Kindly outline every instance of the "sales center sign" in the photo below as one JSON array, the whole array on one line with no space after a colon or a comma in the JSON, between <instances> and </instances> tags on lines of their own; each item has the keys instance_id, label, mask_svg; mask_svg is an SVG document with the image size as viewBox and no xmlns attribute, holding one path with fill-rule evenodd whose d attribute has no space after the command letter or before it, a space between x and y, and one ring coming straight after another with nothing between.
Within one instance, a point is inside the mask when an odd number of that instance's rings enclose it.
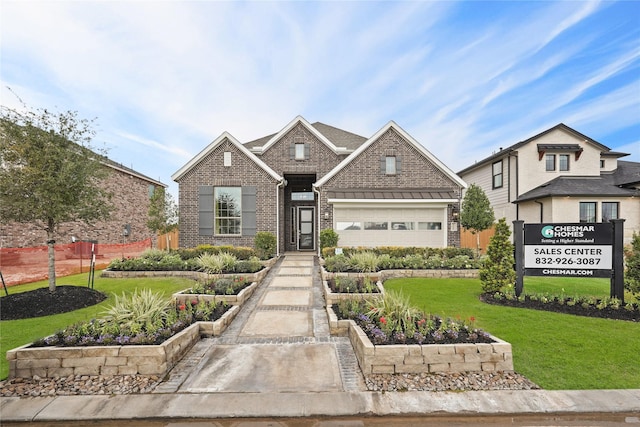
<instances>
[{"instance_id":1,"label":"sales center sign","mask_svg":"<svg viewBox=\"0 0 640 427\"><path fill-rule=\"evenodd\" d=\"M611 223L580 223L576 224L524 224L524 261L525 275L538 276L554 276L611 277L613 246L613 235Z\"/></svg>"}]
</instances>

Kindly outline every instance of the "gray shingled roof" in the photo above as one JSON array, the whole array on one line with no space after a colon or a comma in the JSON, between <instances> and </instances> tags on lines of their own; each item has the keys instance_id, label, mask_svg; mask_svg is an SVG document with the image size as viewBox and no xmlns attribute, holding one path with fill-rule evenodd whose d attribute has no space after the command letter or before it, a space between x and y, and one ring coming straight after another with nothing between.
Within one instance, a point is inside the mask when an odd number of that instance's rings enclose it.
<instances>
[{"instance_id":1,"label":"gray shingled roof","mask_svg":"<svg viewBox=\"0 0 640 427\"><path fill-rule=\"evenodd\" d=\"M434 199L457 199L457 194L449 189L427 188L421 188L419 189L405 189L401 190L397 189L340 189L330 190L326 193L329 199L358 199L381 200L411 200Z\"/></svg>"},{"instance_id":2,"label":"gray shingled roof","mask_svg":"<svg viewBox=\"0 0 640 427\"><path fill-rule=\"evenodd\" d=\"M311 125L337 147L344 147L350 150L355 150L367 140L367 138L361 136L341 129L318 122L316 122ZM250 141L243 144L249 149L263 146L272 138L277 134L275 133L252 141Z\"/></svg>"},{"instance_id":3,"label":"gray shingled roof","mask_svg":"<svg viewBox=\"0 0 640 427\"><path fill-rule=\"evenodd\" d=\"M619 162L619 167L614 173L604 173L600 176L561 176L554 179L523 194L513 202L516 203L549 197L575 196L592 197L600 197L604 196L617 197L636 197L640 196L640 190L632 188L625 188L623 185L629 185L640 181L640 163L630 162ZM620 163L624 164L620 168ZM622 185L622 180L626 182Z\"/></svg>"}]
</instances>

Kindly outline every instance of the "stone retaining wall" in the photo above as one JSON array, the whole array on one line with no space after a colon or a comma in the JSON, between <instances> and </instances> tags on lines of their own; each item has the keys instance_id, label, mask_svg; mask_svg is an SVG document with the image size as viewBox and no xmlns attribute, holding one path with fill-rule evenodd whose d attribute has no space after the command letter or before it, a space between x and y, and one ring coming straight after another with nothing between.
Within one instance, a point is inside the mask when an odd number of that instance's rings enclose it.
<instances>
[{"instance_id":1,"label":"stone retaining wall","mask_svg":"<svg viewBox=\"0 0 640 427\"><path fill-rule=\"evenodd\" d=\"M378 289L378 293L339 293L331 291L326 280L323 281L323 286L326 305L331 305L336 304L340 301L345 300L359 300L378 297L384 295L384 289L382 283L379 281L375 282Z\"/></svg>"},{"instance_id":2,"label":"stone retaining wall","mask_svg":"<svg viewBox=\"0 0 640 427\"><path fill-rule=\"evenodd\" d=\"M192 301L196 299L200 302L207 301L205 302L214 303L223 302L227 304L236 305L241 305L252 295L258 286L258 282L253 282L252 284L242 290L236 295L219 295L195 294L183 293L189 289L172 295L173 300L180 304Z\"/></svg>"},{"instance_id":3,"label":"stone retaining wall","mask_svg":"<svg viewBox=\"0 0 640 427\"><path fill-rule=\"evenodd\" d=\"M393 278L419 277L428 278L478 278L479 274L479 269L411 269L383 270L372 273L337 273L327 272L322 266L322 277L324 281L335 276L343 276L360 277L364 275L368 276L373 280L378 280L382 282L388 279Z\"/></svg>"},{"instance_id":4,"label":"stone retaining wall","mask_svg":"<svg viewBox=\"0 0 640 427\"><path fill-rule=\"evenodd\" d=\"M44 377L58 377L72 375L154 375L163 376L181 359L202 336L217 336L223 332L239 311L239 306L232 306L221 318L214 322L198 322L188 327L161 344L155 345L103 346L73 347L41 347L31 348L31 343L8 351L6 356L9 363L9 378L31 378L35 376Z\"/></svg>"},{"instance_id":5,"label":"stone retaining wall","mask_svg":"<svg viewBox=\"0 0 640 427\"><path fill-rule=\"evenodd\" d=\"M513 364L511 344L491 335L495 342L491 343L469 344L470 343L456 344L392 345L374 345L360 327L352 320L338 320L331 307L327 307L331 333L337 335L345 335L349 337L361 369L365 375L383 373L445 373L487 371L513 371Z\"/></svg>"},{"instance_id":6,"label":"stone retaining wall","mask_svg":"<svg viewBox=\"0 0 640 427\"><path fill-rule=\"evenodd\" d=\"M101 273L101 277L110 278L137 278L160 277L176 277L200 281L204 281L209 280L215 277L220 278L247 277L253 282L261 282L270 269L270 265L255 273L220 274L216 275L198 271L123 271L105 270Z\"/></svg>"}]
</instances>

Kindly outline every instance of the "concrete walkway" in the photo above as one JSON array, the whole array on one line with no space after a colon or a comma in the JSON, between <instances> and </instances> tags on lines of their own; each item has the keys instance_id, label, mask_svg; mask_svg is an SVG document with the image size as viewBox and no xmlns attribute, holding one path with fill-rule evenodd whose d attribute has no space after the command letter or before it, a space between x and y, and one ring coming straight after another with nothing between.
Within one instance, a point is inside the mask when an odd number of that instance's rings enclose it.
<instances>
[{"instance_id":1,"label":"concrete walkway","mask_svg":"<svg viewBox=\"0 0 640 427\"><path fill-rule=\"evenodd\" d=\"M0 419L3 423L13 421L183 419L204 419L254 417L410 416L459 417L518 416L553 417L557 415L602 414L618 414L624 422L640 425L640 390L543 391L422 392L380 393L367 391L348 338L330 336L324 305L319 267L313 255L288 253L275 265L226 331L219 337L200 340L154 391L148 394L107 396L63 396L47 398L0 398Z\"/></svg>"}]
</instances>

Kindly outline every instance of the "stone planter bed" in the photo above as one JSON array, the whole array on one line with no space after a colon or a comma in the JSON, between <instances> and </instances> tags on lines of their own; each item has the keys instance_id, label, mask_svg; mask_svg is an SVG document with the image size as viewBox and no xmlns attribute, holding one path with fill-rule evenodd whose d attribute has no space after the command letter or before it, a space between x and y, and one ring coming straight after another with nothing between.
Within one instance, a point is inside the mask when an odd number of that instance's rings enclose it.
<instances>
[{"instance_id":1,"label":"stone planter bed","mask_svg":"<svg viewBox=\"0 0 640 427\"><path fill-rule=\"evenodd\" d=\"M331 306L327 306L327 314L332 335L348 336L363 374L366 376L371 374L440 373L478 372L487 371L505 371L510 372L514 371L511 344L491 335L492 343L479 343L408 345L373 345L363 330L352 320L338 320Z\"/></svg>"},{"instance_id":2,"label":"stone planter bed","mask_svg":"<svg viewBox=\"0 0 640 427\"><path fill-rule=\"evenodd\" d=\"M384 281L391 278L419 277L426 278L478 278L479 269L398 269L396 270L382 270L377 272L365 274L374 280ZM363 273L346 273L344 272L334 273L326 271L324 267L321 268L323 280L327 280L337 275L355 277L363 276Z\"/></svg>"},{"instance_id":3,"label":"stone planter bed","mask_svg":"<svg viewBox=\"0 0 640 427\"><path fill-rule=\"evenodd\" d=\"M159 345L94 346L78 347L41 347L31 348L29 344L8 351L6 356L9 363L9 378L32 378L36 376L43 378L49 378L73 375L154 375L162 377L181 359L202 336L218 336L223 332L235 317L240 308L237 304L225 312L222 317L214 322L196 322Z\"/></svg>"},{"instance_id":4,"label":"stone planter bed","mask_svg":"<svg viewBox=\"0 0 640 427\"><path fill-rule=\"evenodd\" d=\"M244 288L236 295L224 295L202 294L196 294L184 293L189 290L189 289L173 294L172 297L177 303L182 304L196 299L200 302L204 301L213 303L224 302L231 305L241 305L252 295L258 286L258 282L252 282L249 286Z\"/></svg>"},{"instance_id":5,"label":"stone planter bed","mask_svg":"<svg viewBox=\"0 0 640 427\"><path fill-rule=\"evenodd\" d=\"M378 292L374 293L373 292L363 293L341 293L333 292L328 285L327 281L323 279L323 287L326 304L327 306L331 305L336 304L340 301L345 300L358 300L378 297L384 295L384 289L382 283L379 281L376 282Z\"/></svg>"},{"instance_id":6,"label":"stone planter bed","mask_svg":"<svg viewBox=\"0 0 640 427\"><path fill-rule=\"evenodd\" d=\"M261 282L264 278L270 269L270 265L255 273L246 273L220 274L214 275L199 271L121 271L105 270L101 273L101 277L110 278L137 278L160 277L177 277L201 281L209 280L213 277L220 278L231 278L240 276L245 277L254 282Z\"/></svg>"}]
</instances>

